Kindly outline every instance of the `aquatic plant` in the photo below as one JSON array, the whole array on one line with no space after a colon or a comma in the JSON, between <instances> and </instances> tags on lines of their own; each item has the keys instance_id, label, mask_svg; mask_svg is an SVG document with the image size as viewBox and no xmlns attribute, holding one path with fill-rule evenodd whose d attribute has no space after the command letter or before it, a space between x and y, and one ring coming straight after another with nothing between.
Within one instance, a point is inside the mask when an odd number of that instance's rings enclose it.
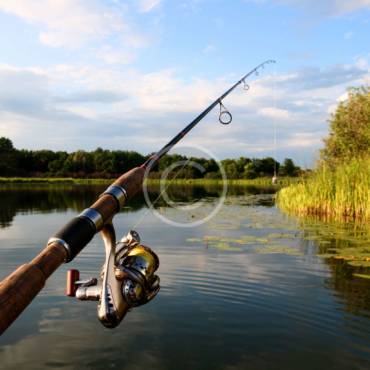
<instances>
[{"instance_id":1,"label":"aquatic plant","mask_svg":"<svg viewBox=\"0 0 370 370\"><path fill-rule=\"evenodd\" d=\"M344 163L332 169L324 165L314 172L311 176L301 180L299 183L291 185L279 191L276 198L278 206L285 211L302 216L307 215L316 215L340 221L343 220L354 220L366 222L370 219L370 158L363 159L354 159L347 163Z\"/></svg>"},{"instance_id":2,"label":"aquatic plant","mask_svg":"<svg viewBox=\"0 0 370 370\"><path fill-rule=\"evenodd\" d=\"M278 245L268 245L263 247L259 247L255 249L255 252L261 254L281 254L298 256L302 256L304 254L301 252L296 248L290 246Z\"/></svg>"}]
</instances>

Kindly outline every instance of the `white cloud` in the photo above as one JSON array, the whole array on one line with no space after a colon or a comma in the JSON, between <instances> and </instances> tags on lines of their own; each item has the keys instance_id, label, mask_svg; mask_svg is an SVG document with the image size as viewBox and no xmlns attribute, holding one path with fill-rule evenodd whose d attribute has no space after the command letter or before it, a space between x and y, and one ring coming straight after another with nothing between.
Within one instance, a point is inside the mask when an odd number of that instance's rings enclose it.
<instances>
[{"instance_id":1,"label":"white cloud","mask_svg":"<svg viewBox=\"0 0 370 370\"><path fill-rule=\"evenodd\" d=\"M121 3L112 3L108 4L102 0L40 0L36 1L18 0L0 0L0 12L5 12L17 16L34 27L38 33L38 39L41 43L50 47L59 48L84 50L85 55L108 64L131 64L136 60L141 49L147 47L153 37L142 33L132 22L128 21L127 7Z\"/></svg>"},{"instance_id":2,"label":"white cloud","mask_svg":"<svg viewBox=\"0 0 370 370\"><path fill-rule=\"evenodd\" d=\"M313 147L320 146L322 143L322 137L325 132L299 132L297 133L293 133L281 142L280 145L283 145L289 147L301 148L302 147Z\"/></svg>"},{"instance_id":3,"label":"white cloud","mask_svg":"<svg viewBox=\"0 0 370 370\"><path fill-rule=\"evenodd\" d=\"M136 58L136 54L130 51L123 50L119 50L109 47L104 47L97 51L96 56L99 59L103 61L107 64L129 64L133 62Z\"/></svg>"},{"instance_id":4,"label":"white cloud","mask_svg":"<svg viewBox=\"0 0 370 370\"><path fill-rule=\"evenodd\" d=\"M44 105L49 94L48 87L48 79L46 74L38 69L30 68L17 68L5 65L0 65L0 86L3 86L0 90L0 110L7 112L19 112L25 114L32 114L40 109Z\"/></svg>"},{"instance_id":5,"label":"white cloud","mask_svg":"<svg viewBox=\"0 0 370 370\"><path fill-rule=\"evenodd\" d=\"M121 35L123 41L126 46L134 48L141 48L146 47L149 43L149 37L131 29L132 30L128 30Z\"/></svg>"},{"instance_id":6,"label":"white cloud","mask_svg":"<svg viewBox=\"0 0 370 370\"><path fill-rule=\"evenodd\" d=\"M161 4L162 0L139 0L139 10L142 12L149 12L156 8Z\"/></svg>"},{"instance_id":7,"label":"white cloud","mask_svg":"<svg viewBox=\"0 0 370 370\"><path fill-rule=\"evenodd\" d=\"M370 69L367 59L368 58L366 58L362 56L359 56L355 58L355 64L358 68L366 70L366 69ZM370 57L370 54L367 56Z\"/></svg>"},{"instance_id":8,"label":"white cloud","mask_svg":"<svg viewBox=\"0 0 370 370\"><path fill-rule=\"evenodd\" d=\"M265 107L261 109L260 109L259 113L264 116L275 119L284 120L290 120L294 117L292 117L292 113L287 110L274 107Z\"/></svg>"},{"instance_id":9,"label":"white cloud","mask_svg":"<svg viewBox=\"0 0 370 370\"><path fill-rule=\"evenodd\" d=\"M343 14L359 10L364 8L369 10L370 6L370 0L333 0L331 1L327 0L329 6L332 11L336 14Z\"/></svg>"},{"instance_id":10,"label":"white cloud","mask_svg":"<svg viewBox=\"0 0 370 370\"><path fill-rule=\"evenodd\" d=\"M363 9L370 9L370 0L323 0L319 1L311 0L270 0L268 1L274 2L280 4L290 5L302 8L311 13L318 13L324 15L341 15L349 13ZM247 2L264 3L268 0L250 0L246 0Z\"/></svg>"},{"instance_id":11,"label":"white cloud","mask_svg":"<svg viewBox=\"0 0 370 370\"><path fill-rule=\"evenodd\" d=\"M121 14L97 1L71 0L40 0L36 1L20 0L0 0L0 10L17 16L32 24L38 25L41 29L39 35L39 40L46 45L57 47L63 46L68 47L76 47L84 43L93 39L100 39L108 35L113 32L124 31L128 27L122 20Z\"/></svg>"},{"instance_id":12,"label":"white cloud","mask_svg":"<svg viewBox=\"0 0 370 370\"><path fill-rule=\"evenodd\" d=\"M4 93L0 93L0 104L2 127L9 125L9 135L15 135L18 147L30 147L28 137L31 120L33 134L41 139L32 145L38 145L52 141L56 131L60 139L57 149L74 150L78 148L92 149L99 145L109 148L120 147L124 138L127 149L139 150L145 153L155 150L207 106L233 82L229 77L212 80L201 79L183 80L175 69L170 69L149 73L141 73L133 69L115 69L106 67L61 65L46 69L17 68L0 65L0 84L4 87ZM250 83L251 88L247 93L240 88L223 102L233 115L234 120L230 126L226 127L217 124L218 109L211 112L197 128L197 133L185 137L185 143L205 145L213 148L219 157L274 155L273 126L276 121L278 137L278 152L283 158L288 154L307 163L319 146L327 129L328 109L333 109L349 85L357 85L369 76L369 66L364 58L359 63L357 59L352 66L333 66L324 70L314 70L308 68L283 74L272 75L265 72L255 81ZM84 139L79 139L83 133Z\"/></svg>"}]
</instances>

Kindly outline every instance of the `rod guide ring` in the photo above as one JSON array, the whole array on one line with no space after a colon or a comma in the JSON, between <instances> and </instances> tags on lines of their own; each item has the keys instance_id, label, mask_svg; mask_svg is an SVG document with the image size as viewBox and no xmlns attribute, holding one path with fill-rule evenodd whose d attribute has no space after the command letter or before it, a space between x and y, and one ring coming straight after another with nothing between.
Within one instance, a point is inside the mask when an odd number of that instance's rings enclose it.
<instances>
[{"instance_id":1,"label":"rod guide ring","mask_svg":"<svg viewBox=\"0 0 370 370\"><path fill-rule=\"evenodd\" d=\"M221 111L219 115L219 122L224 125L227 125L231 123L232 121L232 116L230 112L228 111Z\"/></svg>"}]
</instances>

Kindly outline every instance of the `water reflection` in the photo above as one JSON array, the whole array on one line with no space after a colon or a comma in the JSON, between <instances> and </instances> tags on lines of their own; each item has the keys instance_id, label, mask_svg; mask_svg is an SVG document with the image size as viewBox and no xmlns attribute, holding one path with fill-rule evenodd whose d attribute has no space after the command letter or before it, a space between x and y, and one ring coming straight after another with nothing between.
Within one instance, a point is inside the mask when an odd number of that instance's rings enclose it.
<instances>
[{"instance_id":1,"label":"water reflection","mask_svg":"<svg viewBox=\"0 0 370 370\"><path fill-rule=\"evenodd\" d=\"M10 226L14 217L17 213L59 211L74 210L78 212L89 206L96 200L97 196L105 190L106 186L100 185L34 185L20 185L0 186L0 193L1 204L0 213L0 227L5 228ZM171 199L177 202L193 202L199 199L220 197L222 191L222 187L216 186L204 186L177 185L170 186L166 189ZM266 188L251 187L232 187L228 190L229 195L258 194L269 194L272 189ZM165 207L166 203L163 198L159 197L160 193L160 187L156 185L152 185L148 187L150 200L157 200L154 204L154 208ZM124 208L122 212L127 212L145 207L145 201L144 196L140 194L130 201L129 207ZM271 204L271 198L268 203Z\"/></svg>"},{"instance_id":2,"label":"water reflection","mask_svg":"<svg viewBox=\"0 0 370 370\"><path fill-rule=\"evenodd\" d=\"M327 260L317 255L334 247L359 245L367 240L367 231L310 220L303 222L281 214L273 205L273 198L269 191L231 187L223 209L208 223L189 230L176 228L162 223L148 211L142 198L138 197L122 212L116 216L117 235L122 236L133 225L138 224L142 239L158 253L161 263L159 271L162 289L153 302L130 312L120 327L112 331L102 328L96 317L95 303L75 301L63 296L65 273L68 268L79 268L83 278L96 275L103 261L103 247L98 235L70 265L64 266L52 276L42 293L0 340L1 369L75 368L162 369L314 369L364 369L370 367L370 318L369 281L353 277L353 270L340 261ZM70 186L32 189L1 189L3 227L0 231L0 278L36 254L52 232L76 213L91 204L104 187ZM210 204L222 189L186 187L168 189L171 197L180 203L206 198ZM156 206L168 211L162 198ZM160 189L152 188L151 197L157 197Z\"/></svg>"}]
</instances>

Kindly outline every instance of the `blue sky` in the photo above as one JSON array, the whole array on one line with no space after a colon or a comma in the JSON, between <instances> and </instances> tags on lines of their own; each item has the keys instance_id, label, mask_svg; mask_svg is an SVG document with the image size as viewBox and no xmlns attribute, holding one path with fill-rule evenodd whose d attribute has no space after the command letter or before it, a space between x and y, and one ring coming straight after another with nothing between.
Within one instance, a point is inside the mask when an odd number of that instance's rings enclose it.
<instances>
[{"instance_id":1,"label":"blue sky","mask_svg":"<svg viewBox=\"0 0 370 370\"><path fill-rule=\"evenodd\" d=\"M320 0L188 0L183 1L149 0L107 1L99 0L0 0L0 135L10 137L18 148L72 150L80 149L91 150L99 146L111 149L131 149L146 153L156 150L237 79L265 59L275 58L278 63L251 80L249 93L240 89L224 101L235 118L230 127L217 124L217 110L209 115L184 141L184 145L200 145L213 152L220 158L244 156L255 157L274 155L280 160L290 156L303 166L311 166L317 157L328 128L327 120L338 102L346 97L346 87L370 84L370 0ZM277 132L277 146L274 145L274 126Z\"/></svg>"}]
</instances>

